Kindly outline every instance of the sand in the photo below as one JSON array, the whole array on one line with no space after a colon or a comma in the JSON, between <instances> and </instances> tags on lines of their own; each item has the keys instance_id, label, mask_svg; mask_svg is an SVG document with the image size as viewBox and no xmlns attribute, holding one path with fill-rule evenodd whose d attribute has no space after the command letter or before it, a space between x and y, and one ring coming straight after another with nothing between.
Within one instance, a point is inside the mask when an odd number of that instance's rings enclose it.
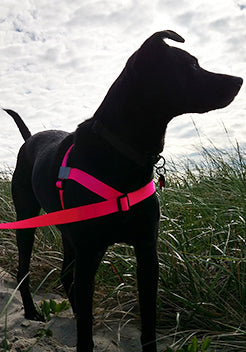
<instances>
[{"instance_id":1,"label":"sand","mask_svg":"<svg viewBox=\"0 0 246 352\"><path fill-rule=\"evenodd\" d=\"M58 316L53 316L49 322L44 323L25 320L20 294L17 290L7 312L0 320L0 351L4 351L3 341L5 340L5 329L7 332L7 342L11 352L76 352L76 330L75 321L71 309L59 314ZM141 352L140 341L140 332L136 323L124 321L116 321L105 324L101 323L99 326L94 328L94 334L95 352ZM0 314L11 296L17 283L5 272L0 267ZM41 338L37 336L37 331L41 329L43 331L48 329L52 331L52 337L45 336ZM62 300L60 296L51 296L57 301ZM41 297L35 297L37 303ZM164 348L160 346L160 351L163 351Z\"/></svg>"}]
</instances>

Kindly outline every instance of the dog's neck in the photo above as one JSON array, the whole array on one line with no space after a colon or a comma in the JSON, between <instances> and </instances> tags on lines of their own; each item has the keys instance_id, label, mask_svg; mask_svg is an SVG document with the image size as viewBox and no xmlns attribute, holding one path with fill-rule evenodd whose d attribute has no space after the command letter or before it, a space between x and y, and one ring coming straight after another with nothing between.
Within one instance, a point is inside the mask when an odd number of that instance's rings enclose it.
<instances>
[{"instance_id":1,"label":"dog's neck","mask_svg":"<svg viewBox=\"0 0 246 352\"><path fill-rule=\"evenodd\" d=\"M109 131L117 136L121 141L130 146L138 152L147 155L157 155L163 150L164 144L164 138L167 125L171 118L167 116L158 116L159 113L154 111L150 102L145 102L142 97L137 96L137 92L135 92L131 80L125 79L123 70L123 72L115 82L110 89L103 101L94 115L94 120L99 119Z\"/></svg>"},{"instance_id":2,"label":"dog's neck","mask_svg":"<svg viewBox=\"0 0 246 352\"><path fill-rule=\"evenodd\" d=\"M95 133L103 139L121 154L131 160L136 164L140 166L145 166L149 164L153 166L159 159L159 155L155 154L140 152L127 143L121 139L119 137L117 134L113 133L102 123L101 119L97 118L93 120L92 129L94 133Z\"/></svg>"}]
</instances>

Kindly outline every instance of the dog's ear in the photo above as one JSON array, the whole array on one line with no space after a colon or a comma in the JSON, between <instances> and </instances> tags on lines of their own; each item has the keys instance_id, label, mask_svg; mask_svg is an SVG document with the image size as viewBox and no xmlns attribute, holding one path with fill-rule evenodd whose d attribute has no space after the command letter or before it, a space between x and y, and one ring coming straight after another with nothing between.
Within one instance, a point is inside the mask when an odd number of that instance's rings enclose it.
<instances>
[{"instance_id":1,"label":"dog's ear","mask_svg":"<svg viewBox=\"0 0 246 352\"><path fill-rule=\"evenodd\" d=\"M163 31L157 32L148 38L128 61L128 67L134 67L134 69L152 70L156 70L156 63L162 60L163 55L165 52L164 48L168 48L170 46L165 43L164 39L170 39L182 43L185 41L180 35L173 31L169 30L165 30Z\"/></svg>"},{"instance_id":2,"label":"dog's ear","mask_svg":"<svg viewBox=\"0 0 246 352\"><path fill-rule=\"evenodd\" d=\"M158 32L153 35L160 37L163 41L166 37L168 39L175 40L173 41L184 43L185 41L180 35L175 32L171 30L163 30L165 31Z\"/></svg>"},{"instance_id":3,"label":"dog's ear","mask_svg":"<svg viewBox=\"0 0 246 352\"><path fill-rule=\"evenodd\" d=\"M143 48L148 48L151 46L160 46L161 43L164 44L162 43L166 44L164 41L164 39L170 39L175 41L178 42L184 43L185 41L180 35L173 31L169 30L163 30L165 31L156 32L143 43L140 49Z\"/></svg>"},{"instance_id":4,"label":"dog's ear","mask_svg":"<svg viewBox=\"0 0 246 352\"><path fill-rule=\"evenodd\" d=\"M169 39L182 43L185 41L180 35L173 31L169 30L166 30L158 32L155 33L146 40L145 41L141 46L139 50L143 55L147 54L153 56L151 55L156 54L158 55L158 52L163 50L163 47L168 47L168 44L165 43L164 39Z\"/></svg>"}]
</instances>

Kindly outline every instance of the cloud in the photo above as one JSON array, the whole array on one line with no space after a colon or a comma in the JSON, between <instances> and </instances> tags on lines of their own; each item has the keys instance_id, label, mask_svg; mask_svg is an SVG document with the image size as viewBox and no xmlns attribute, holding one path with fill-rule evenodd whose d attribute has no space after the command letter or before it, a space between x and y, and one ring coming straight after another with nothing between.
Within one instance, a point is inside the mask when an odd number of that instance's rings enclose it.
<instances>
[{"instance_id":1,"label":"cloud","mask_svg":"<svg viewBox=\"0 0 246 352\"><path fill-rule=\"evenodd\" d=\"M181 48L190 52L198 58L202 66L209 70L239 75L246 71L245 30L246 11L244 1L204 0L193 1L189 0L136 0L116 1L104 0L52 0L23 0L19 2L12 0L2 0L0 6L0 106L16 109L24 118L30 129L34 132L47 128L59 128L71 131L82 121L93 114L101 102L111 85L123 68L127 59L152 32L168 28L176 31L186 39L185 44L180 44ZM240 94L230 107L222 111L194 117L200 130L205 131L209 138L219 140L223 145L223 138L219 138L217 119L224 120L233 131L237 129L240 142L246 134L245 125L245 91L244 86ZM166 142L166 151L171 149L173 154L185 151L192 152L192 145L199 143L189 116L182 116L172 121L168 128ZM18 131L10 117L0 114L0 118L2 125L0 139L0 162L9 162L13 164L22 141ZM180 46L172 41L170 45Z\"/></svg>"},{"instance_id":2,"label":"cloud","mask_svg":"<svg viewBox=\"0 0 246 352\"><path fill-rule=\"evenodd\" d=\"M241 11L242 9L242 11L246 9L246 5L245 0L234 0L236 4L240 9Z\"/></svg>"}]
</instances>

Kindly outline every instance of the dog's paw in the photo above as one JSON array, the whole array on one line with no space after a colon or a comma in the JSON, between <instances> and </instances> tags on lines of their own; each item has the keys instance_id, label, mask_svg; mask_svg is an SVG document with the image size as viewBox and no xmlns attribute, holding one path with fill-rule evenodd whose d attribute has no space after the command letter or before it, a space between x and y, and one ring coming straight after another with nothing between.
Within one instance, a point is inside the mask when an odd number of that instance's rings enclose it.
<instances>
[{"instance_id":1,"label":"dog's paw","mask_svg":"<svg viewBox=\"0 0 246 352\"><path fill-rule=\"evenodd\" d=\"M45 317L41 314L35 310L35 311L30 312L25 314L25 318L29 320L36 321L45 322Z\"/></svg>"}]
</instances>

